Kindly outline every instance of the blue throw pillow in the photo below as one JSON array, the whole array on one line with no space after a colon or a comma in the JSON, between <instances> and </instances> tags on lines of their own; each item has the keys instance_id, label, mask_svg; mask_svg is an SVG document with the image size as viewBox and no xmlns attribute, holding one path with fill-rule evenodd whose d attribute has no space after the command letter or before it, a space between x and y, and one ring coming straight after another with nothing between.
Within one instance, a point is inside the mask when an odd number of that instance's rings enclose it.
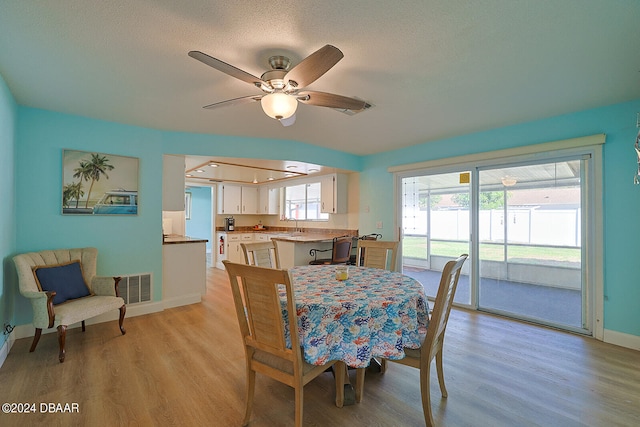
<instances>
[{"instance_id":1,"label":"blue throw pillow","mask_svg":"<svg viewBox=\"0 0 640 427\"><path fill-rule=\"evenodd\" d=\"M68 300L75 299L87 296L91 294L85 282L82 272L80 261L73 261L69 263L52 266L37 266L33 268L37 283L41 291L55 291L56 294L53 300L54 305L63 303Z\"/></svg>"}]
</instances>

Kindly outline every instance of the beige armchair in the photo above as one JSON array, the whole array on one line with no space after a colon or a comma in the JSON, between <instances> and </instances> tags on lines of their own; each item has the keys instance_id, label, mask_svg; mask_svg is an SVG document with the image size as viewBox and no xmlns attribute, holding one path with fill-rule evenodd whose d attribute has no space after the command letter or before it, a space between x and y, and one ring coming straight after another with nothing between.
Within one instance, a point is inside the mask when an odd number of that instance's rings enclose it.
<instances>
[{"instance_id":1,"label":"beige armchair","mask_svg":"<svg viewBox=\"0 0 640 427\"><path fill-rule=\"evenodd\" d=\"M33 324L36 329L30 352L34 352L44 328L57 328L59 344L59 361L64 363L66 328L73 323L81 322L83 333L85 329L85 320L116 309L120 310L119 327L122 334L126 333L123 324L126 311L124 300L118 296L118 287L119 277L104 277L96 276L97 248L78 248L73 249L46 250L18 255L13 258L18 274L20 293L31 301L33 312Z\"/></svg>"}]
</instances>

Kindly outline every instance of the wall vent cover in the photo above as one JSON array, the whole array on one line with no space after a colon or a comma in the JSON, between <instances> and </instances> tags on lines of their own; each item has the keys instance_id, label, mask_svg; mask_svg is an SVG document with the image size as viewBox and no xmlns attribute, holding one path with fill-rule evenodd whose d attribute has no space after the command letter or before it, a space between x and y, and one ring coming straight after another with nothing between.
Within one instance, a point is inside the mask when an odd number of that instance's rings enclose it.
<instances>
[{"instance_id":1,"label":"wall vent cover","mask_svg":"<svg viewBox=\"0 0 640 427\"><path fill-rule=\"evenodd\" d=\"M145 274L141 274L122 276L121 280L119 283L119 290L120 296L126 301L124 302L128 305L149 302L151 301L151 276L150 272Z\"/></svg>"}]
</instances>

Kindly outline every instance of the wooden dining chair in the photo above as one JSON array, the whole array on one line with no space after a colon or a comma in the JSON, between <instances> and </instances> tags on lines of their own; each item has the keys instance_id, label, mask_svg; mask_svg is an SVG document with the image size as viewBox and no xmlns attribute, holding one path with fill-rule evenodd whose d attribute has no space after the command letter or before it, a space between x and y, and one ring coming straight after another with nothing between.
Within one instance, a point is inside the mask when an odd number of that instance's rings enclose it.
<instances>
[{"instance_id":1,"label":"wooden dining chair","mask_svg":"<svg viewBox=\"0 0 640 427\"><path fill-rule=\"evenodd\" d=\"M315 258L308 263L311 265L343 264L349 263L350 255L352 244L352 237L348 236L341 236L333 239L332 249L310 249L309 254ZM331 250L332 258L324 258L318 259L317 257L318 253L327 252Z\"/></svg>"},{"instance_id":2,"label":"wooden dining chair","mask_svg":"<svg viewBox=\"0 0 640 427\"><path fill-rule=\"evenodd\" d=\"M398 241L384 241L364 240L358 243L358 255L357 257L360 261L360 266L376 268L394 271L396 267L397 252L399 243Z\"/></svg>"},{"instance_id":3,"label":"wooden dining chair","mask_svg":"<svg viewBox=\"0 0 640 427\"><path fill-rule=\"evenodd\" d=\"M396 265L397 253L399 242L395 241L379 241L371 239L364 239L358 243L357 259L359 262L359 266L382 269L391 271L395 271ZM387 365L386 359L374 358L371 362L371 369L383 373L386 371Z\"/></svg>"},{"instance_id":4,"label":"wooden dining chair","mask_svg":"<svg viewBox=\"0 0 640 427\"><path fill-rule=\"evenodd\" d=\"M246 410L242 425L247 425L251 417L255 387L256 373L266 375L295 389L295 426L302 427L303 415L303 386L337 363L341 364L335 369L336 383L336 405L341 406L344 399L345 368L343 362L330 361L323 365L318 366L307 363L304 359L297 332L298 324L292 282L288 271L234 263L224 260L224 265L229 277L236 312L244 345L246 364ZM285 329L279 292L279 286L284 286L286 293L286 301L291 347L287 347L285 339Z\"/></svg>"},{"instance_id":5,"label":"wooden dining chair","mask_svg":"<svg viewBox=\"0 0 640 427\"><path fill-rule=\"evenodd\" d=\"M277 246L275 245L273 241L263 241L265 242L245 243L241 243L241 247L243 251L245 262L248 265L253 265L270 268L280 268Z\"/></svg>"},{"instance_id":6,"label":"wooden dining chair","mask_svg":"<svg viewBox=\"0 0 640 427\"><path fill-rule=\"evenodd\" d=\"M352 254L351 252L349 264L354 265L360 265L362 261L362 257L358 257L358 243L363 240L377 240L382 238L382 234L376 233L372 233L370 234L352 238L353 239Z\"/></svg>"},{"instance_id":7,"label":"wooden dining chair","mask_svg":"<svg viewBox=\"0 0 640 427\"><path fill-rule=\"evenodd\" d=\"M430 370L431 362L435 356L436 362L437 374L441 392L443 399L448 396L444 381L443 366L443 344L447 323L462 267L469 255L463 254L455 260L447 262L443 270L437 294L434 302L433 309L428 325L426 337L420 348L416 349L404 348L405 358L397 360L388 360L393 362L420 369L420 385L425 422L428 427L435 426L432 415L430 399Z\"/></svg>"}]
</instances>

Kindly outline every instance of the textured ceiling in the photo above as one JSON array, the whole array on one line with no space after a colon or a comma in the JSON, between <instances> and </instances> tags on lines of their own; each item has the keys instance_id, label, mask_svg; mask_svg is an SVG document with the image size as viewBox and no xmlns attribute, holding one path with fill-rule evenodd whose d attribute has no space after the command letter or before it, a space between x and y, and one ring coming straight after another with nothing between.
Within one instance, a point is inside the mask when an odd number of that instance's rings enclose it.
<instances>
[{"instance_id":1,"label":"textured ceiling","mask_svg":"<svg viewBox=\"0 0 640 427\"><path fill-rule=\"evenodd\" d=\"M366 0L290 1L135 0L124 2L72 0L0 1L0 71L17 101L22 105L158 129L295 140L361 155L375 153L458 135L640 98L638 43L640 39L640 3L636 0L491 0L472 2L465 0L416 0L395 2ZM257 103L206 111L202 106L232 98L260 93L256 88L213 69L187 56L189 50L199 50L257 76L268 68L267 57L284 53L295 64L327 43L340 47L345 57L308 89L362 98L375 106L353 117L328 108L299 105L296 124L285 128L265 115Z\"/></svg>"}]
</instances>

